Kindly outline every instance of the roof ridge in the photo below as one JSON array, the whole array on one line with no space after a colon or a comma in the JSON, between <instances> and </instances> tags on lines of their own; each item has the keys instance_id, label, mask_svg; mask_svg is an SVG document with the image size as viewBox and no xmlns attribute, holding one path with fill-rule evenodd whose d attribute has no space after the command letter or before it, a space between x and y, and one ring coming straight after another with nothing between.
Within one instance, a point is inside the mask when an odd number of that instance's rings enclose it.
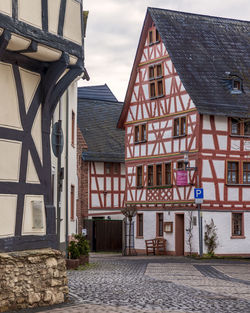
<instances>
[{"instance_id":1,"label":"roof ridge","mask_svg":"<svg viewBox=\"0 0 250 313\"><path fill-rule=\"evenodd\" d=\"M180 14L178 15L182 14L194 16L201 17L211 18L217 20L221 20L219 19L235 22L239 22L250 23L250 21L246 20L237 19L233 18L229 18L220 16L216 16L204 14L194 13L190 12L180 11L168 9L152 7L149 7L147 8L149 12L152 10L157 10L170 12Z\"/></svg>"}]
</instances>

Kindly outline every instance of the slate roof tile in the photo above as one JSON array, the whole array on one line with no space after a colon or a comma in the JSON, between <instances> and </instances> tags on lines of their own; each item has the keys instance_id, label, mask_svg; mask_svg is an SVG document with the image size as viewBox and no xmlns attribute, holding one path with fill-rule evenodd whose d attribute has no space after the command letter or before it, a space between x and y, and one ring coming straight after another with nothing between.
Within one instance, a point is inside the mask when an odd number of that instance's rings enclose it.
<instances>
[{"instance_id":1,"label":"slate roof tile","mask_svg":"<svg viewBox=\"0 0 250 313\"><path fill-rule=\"evenodd\" d=\"M107 89L102 86L93 86L93 88L83 87L78 88L78 94L82 95L78 99L78 111L77 122L80 129L87 144L88 149L84 151L82 155L84 160L106 162L124 162L125 155L124 154L124 131L115 127L119 118L122 109L123 103L117 101L113 101L115 98L108 94ZM87 92L85 92L84 88L88 88ZM97 99L94 99L97 91ZM84 98L83 95L87 95L88 98ZM108 101L107 99L112 99L112 101ZM101 100L100 98L105 98Z\"/></svg>"}]
</instances>

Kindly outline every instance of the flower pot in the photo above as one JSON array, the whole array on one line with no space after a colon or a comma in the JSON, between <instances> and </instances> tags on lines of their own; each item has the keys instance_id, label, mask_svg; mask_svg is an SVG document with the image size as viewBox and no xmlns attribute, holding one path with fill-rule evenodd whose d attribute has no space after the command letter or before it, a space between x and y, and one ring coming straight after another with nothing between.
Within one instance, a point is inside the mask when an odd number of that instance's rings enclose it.
<instances>
[{"instance_id":1,"label":"flower pot","mask_svg":"<svg viewBox=\"0 0 250 313\"><path fill-rule=\"evenodd\" d=\"M80 264L80 263L79 259L66 259L66 268L69 269L76 269Z\"/></svg>"},{"instance_id":2,"label":"flower pot","mask_svg":"<svg viewBox=\"0 0 250 313\"><path fill-rule=\"evenodd\" d=\"M79 258L80 265L84 265L89 263L89 255L81 255Z\"/></svg>"}]
</instances>

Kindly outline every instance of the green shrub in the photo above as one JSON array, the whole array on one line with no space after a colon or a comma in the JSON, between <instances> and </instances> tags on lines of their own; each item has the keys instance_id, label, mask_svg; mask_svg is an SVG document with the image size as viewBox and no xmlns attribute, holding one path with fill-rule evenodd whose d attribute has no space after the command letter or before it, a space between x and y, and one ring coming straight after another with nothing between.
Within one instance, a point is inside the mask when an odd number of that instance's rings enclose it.
<instances>
[{"instance_id":1,"label":"green shrub","mask_svg":"<svg viewBox=\"0 0 250 313\"><path fill-rule=\"evenodd\" d=\"M212 218L210 224L206 224L205 227L206 230L204 236L204 240L205 244L207 247L207 252L209 256L213 257L214 255L214 251L218 245L218 237L216 231L216 227L213 220Z\"/></svg>"},{"instance_id":2,"label":"green shrub","mask_svg":"<svg viewBox=\"0 0 250 313\"><path fill-rule=\"evenodd\" d=\"M77 245L77 242L73 241L70 241L69 245L67 251L68 249L69 254L69 258L72 259L78 259L80 255L80 253L79 249Z\"/></svg>"},{"instance_id":3,"label":"green shrub","mask_svg":"<svg viewBox=\"0 0 250 313\"><path fill-rule=\"evenodd\" d=\"M81 234L76 234L72 236L76 239L77 245L80 255L88 255L90 251L90 248L88 240L86 240L85 236L84 236Z\"/></svg>"}]
</instances>

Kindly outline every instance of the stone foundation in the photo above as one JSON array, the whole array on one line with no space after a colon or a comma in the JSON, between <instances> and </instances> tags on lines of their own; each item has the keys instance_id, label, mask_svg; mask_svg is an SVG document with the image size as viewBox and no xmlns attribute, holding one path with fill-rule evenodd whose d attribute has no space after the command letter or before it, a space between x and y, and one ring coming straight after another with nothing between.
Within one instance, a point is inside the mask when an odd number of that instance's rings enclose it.
<instances>
[{"instance_id":1,"label":"stone foundation","mask_svg":"<svg viewBox=\"0 0 250 313\"><path fill-rule=\"evenodd\" d=\"M0 253L0 312L4 312L8 310L37 307L38 306L44 306L62 303L66 300L68 293L67 278L66 274L65 259L60 251L49 249L44 249L40 250L34 250L6 253Z\"/></svg>"}]
</instances>

